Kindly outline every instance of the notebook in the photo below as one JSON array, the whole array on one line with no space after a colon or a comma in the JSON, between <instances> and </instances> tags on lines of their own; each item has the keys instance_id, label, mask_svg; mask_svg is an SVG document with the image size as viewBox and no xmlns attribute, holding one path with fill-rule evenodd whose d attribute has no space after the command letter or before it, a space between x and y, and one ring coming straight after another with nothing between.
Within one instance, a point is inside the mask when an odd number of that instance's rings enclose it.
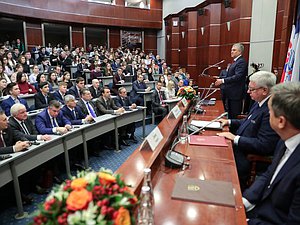
<instances>
[{"instance_id":1,"label":"notebook","mask_svg":"<svg viewBox=\"0 0 300 225\"><path fill-rule=\"evenodd\" d=\"M192 119L191 124L198 127L205 127L207 129L218 129L222 130L222 127L220 122L203 121L199 120L193 120Z\"/></svg>"},{"instance_id":2,"label":"notebook","mask_svg":"<svg viewBox=\"0 0 300 225\"><path fill-rule=\"evenodd\" d=\"M194 145L212 146L225 147L229 146L228 145L226 141L225 137L217 136L207 136L195 135L191 135L189 138L189 144Z\"/></svg>"}]
</instances>

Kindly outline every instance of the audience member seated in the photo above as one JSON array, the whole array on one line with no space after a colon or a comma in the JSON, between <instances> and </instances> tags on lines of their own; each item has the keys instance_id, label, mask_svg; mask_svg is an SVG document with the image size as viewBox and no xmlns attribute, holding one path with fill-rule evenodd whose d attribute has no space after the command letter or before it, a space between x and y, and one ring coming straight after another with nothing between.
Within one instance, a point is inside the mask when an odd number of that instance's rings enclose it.
<instances>
[{"instance_id":1,"label":"audience member seated","mask_svg":"<svg viewBox=\"0 0 300 225\"><path fill-rule=\"evenodd\" d=\"M67 84L67 89L70 89L73 85L72 80L71 82L71 77L70 72L66 71L65 71L62 76L61 78L61 82L63 82Z\"/></svg>"},{"instance_id":2,"label":"audience member seated","mask_svg":"<svg viewBox=\"0 0 300 225\"><path fill-rule=\"evenodd\" d=\"M118 72L113 76L113 84L112 89L113 93L117 95L118 94L118 90L119 86L116 85L119 84L123 84L125 81L125 74L124 76L122 68L120 68L116 71Z\"/></svg>"},{"instance_id":3,"label":"audience member seated","mask_svg":"<svg viewBox=\"0 0 300 225\"><path fill-rule=\"evenodd\" d=\"M90 76L92 80L95 79L97 79L97 77L101 77L102 76L101 67L99 64L96 64L95 67L96 68L92 71Z\"/></svg>"},{"instance_id":4,"label":"audience member seated","mask_svg":"<svg viewBox=\"0 0 300 225\"><path fill-rule=\"evenodd\" d=\"M5 111L0 110L0 135L3 137L0 137L0 154L8 154L21 151L24 150L29 147L29 143L28 141L24 141L16 140L14 134L13 136L13 131L11 127L9 126L8 122L7 117L4 112Z\"/></svg>"},{"instance_id":5,"label":"audience member seated","mask_svg":"<svg viewBox=\"0 0 300 225\"><path fill-rule=\"evenodd\" d=\"M276 147L273 160L267 171L256 179L252 186L243 193L243 201L247 216L249 225L268 224L300 224L299 202L300 196L300 145L300 86L299 82L286 82L274 86L271 91L271 97L268 103L270 114L270 125L281 138Z\"/></svg>"},{"instance_id":6,"label":"audience member seated","mask_svg":"<svg viewBox=\"0 0 300 225\"><path fill-rule=\"evenodd\" d=\"M132 87L132 91L131 89L130 95L132 102L133 102L140 106L144 106L143 94L136 93L139 92L148 92L152 89L151 88L146 86L145 82L143 80L143 75L138 75L137 80L133 82Z\"/></svg>"},{"instance_id":7,"label":"audience member seated","mask_svg":"<svg viewBox=\"0 0 300 225\"><path fill-rule=\"evenodd\" d=\"M11 81L7 74L4 72L4 68L2 64L1 63L1 59L0 62L0 78L5 78L7 84L10 83L11 83Z\"/></svg>"},{"instance_id":8,"label":"audience member seated","mask_svg":"<svg viewBox=\"0 0 300 225\"><path fill-rule=\"evenodd\" d=\"M164 92L160 89L162 89L162 82L158 81L156 85L156 87L152 94L151 98L152 100L152 109L155 115L162 115L162 120L167 114L167 108L165 104L163 102L166 98Z\"/></svg>"},{"instance_id":9,"label":"audience member seated","mask_svg":"<svg viewBox=\"0 0 300 225\"><path fill-rule=\"evenodd\" d=\"M268 103L270 96L270 90L276 83L276 76L269 72L261 71L254 74L250 77L250 80L248 92L253 100L256 101L249 113L248 117L242 120L234 119L229 120L221 119L222 124L223 126L227 125L236 130L237 128L236 134L229 132L218 133L217 135L226 137L228 139L233 141L233 145L235 160L242 190L246 187L246 182L250 174L251 165L247 158L247 154L269 155L273 155L275 147L279 138L275 131L271 128L269 120L270 116L269 114Z\"/></svg>"},{"instance_id":10,"label":"audience member seated","mask_svg":"<svg viewBox=\"0 0 300 225\"><path fill-rule=\"evenodd\" d=\"M113 76L114 74L110 63L107 63L104 70L104 76Z\"/></svg>"},{"instance_id":11,"label":"audience member seated","mask_svg":"<svg viewBox=\"0 0 300 225\"><path fill-rule=\"evenodd\" d=\"M17 73L23 73L23 66L21 64L17 64L16 66L16 70L10 77L11 82L17 82Z\"/></svg>"},{"instance_id":12,"label":"audience member seated","mask_svg":"<svg viewBox=\"0 0 300 225\"><path fill-rule=\"evenodd\" d=\"M27 75L25 73L19 72L17 74L17 83L19 87L20 91L20 94L33 94L37 92L33 85L29 84L27 80Z\"/></svg>"},{"instance_id":13,"label":"audience member seated","mask_svg":"<svg viewBox=\"0 0 300 225\"><path fill-rule=\"evenodd\" d=\"M77 71L75 73L75 77L84 77L85 79L86 75L85 77L85 72L89 72L90 70L89 71L89 66L87 62L86 64L86 60L83 56L80 60L80 62L77 66Z\"/></svg>"},{"instance_id":14,"label":"audience member seated","mask_svg":"<svg viewBox=\"0 0 300 225\"><path fill-rule=\"evenodd\" d=\"M39 74L39 69L37 65L34 65L33 68L33 70L29 77L29 83L35 85L33 84L37 83L37 77Z\"/></svg>"},{"instance_id":15,"label":"audience member seated","mask_svg":"<svg viewBox=\"0 0 300 225\"><path fill-rule=\"evenodd\" d=\"M162 87L166 87L166 83L164 75L160 75L158 80L162 83Z\"/></svg>"},{"instance_id":16,"label":"audience member seated","mask_svg":"<svg viewBox=\"0 0 300 225\"><path fill-rule=\"evenodd\" d=\"M37 81L34 85L35 88L38 92L39 90L39 84L43 82L48 82L45 74L39 74L37 77ZM53 91L52 87L53 86L48 83L49 85L49 92L52 92Z\"/></svg>"},{"instance_id":17,"label":"audience member seated","mask_svg":"<svg viewBox=\"0 0 300 225\"><path fill-rule=\"evenodd\" d=\"M48 107L49 102L54 99L53 98L52 96L49 92L49 86L48 82L43 82L39 84L39 92L35 94L34 99L35 105L35 109L40 109Z\"/></svg>"},{"instance_id":18,"label":"audience member seated","mask_svg":"<svg viewBox=\"0 0 300 225\"><path fill-rule=\"evenodd\" d=\"M64 104L64 98L67 92L67 84L64 82L60 82L59 85L59 89L53 92L52 95L52 96L54 99L55 100L59 101L63 106Z\"/></svg>"},{"instance_id":19,"label":"audience member seated","mask_svg":"<svg viewBox=\"0 0 300 225\"><path fill-rule=\"evenodd\" d=\"M9 84L7 86L7 91L10 95L11 96L4 100L3 100L1 104L1 107L4 111L7 116L11 115L10 114L10 110L11 106L15 104L16 103L20 103L24 105L28 111L29 109L28 105L25 99L19 98L20 92L19 85L13 82Z\"/></svg>"},{"instance_id":20,"label":"audience member seated","mask_svg":"<svg viewBox=\"0 0 300 225\"><path fill-rule=\"evenodd\" d=\"M80 97L80 93L81 89L83 89L85 86L85 82L84 78L80 77L79 76L76 80L76 85L71 87L68 91L68 94L70 94L74 96L76 100L77 98L77 101Z\"/></svg>"},{"instance_id":21,"label":"audience member seated","mask_svg":"<svg viewBox=\"0 0 300 225\"><path fill-rule=\"evenodd\" d=\"M10 111L11 115L9 119L9 123L13 131L13 134L15 138L15 140L24 140L24 138L30 141L42 141L40 140L46 141L51 140L51 136L47 135L39 135L37 131L30 118L28 118L27 112L25 106L19 103L15 103L11 108Z\"/></svg>"},{"instance_id":22,"label":"audience member seated","mask_svg":"<svg viewBox=\"0 0 300 225\"><path fill-rule=\"evenodd\" d=\"M89 115L93 117L94 118L98 116L99 114L95 105L93 101L92 100L92 96L90 90L86 88L83 88L81 91L81 97L78 102L77 104L80 108L84 115Z\"/></svg>"},{"instance_id":23,"label":"audience member seated","mask_svg":"<svg viewBox=\"0 0 300 225\"><path fill-rule=\"evenodd\" d=\"M0 97L2 97L6 95L7 93L6 92L7 82L5 78L3 77L1 78L0 79Z\"/></svg>"},{"instance_id":24,"label":"audience member seated","mask_svg":"<svg viewBox=\"0 0 300 225\"><path fill-rule=\"evenodd\" d=\"M65 99L65 104L63 108L60 110L62 111L64 116L70 121L72 125L78 125L91 123L93 121L93 117L90 115L84 115L81 110L79 106L76 105L75 97L72 95L66 95L64 99Z\"/></svg>"},{"instance_id":25,"label":"audience member seated","mask_svg":"<svg viewBox=\"0 0 300 225\"><path fill-rule=\"evenodd\" d=\"M42 59L42 62L39 66L39 72L42 73L49 73L51 71L51 67L48 57L47 59L46 57Z\"/></svg>"},{"instance_id":26,"label":"audience member seated","mask_svg":"<svg viewBox=\"0 0 300 225\"><path fill-rule=\"evenodd\" d=\"M49 88L51 86L52 91L54 91L58 89L58 81L56 72L52 71L53 72L50 72L48 76L48 80L47 80L49 84Z\"/></svg>"},{"instance_id":27,"label":"audience member seated","mask_svg":"<svg viewBox=\"0 0 300 225\"><path fill-rule=\"evenodd\" d=\"M121 108L122 107L126 110L132 110L137 108L136 104L131 102L130 98L127 94L126 88L122 87L120 87L118 91L119 92L118 96L114 99L116 106ZM126 126L126 133L130 135L129 138L131 140L135 143L137 143L137 141L134 135L135 129L135 123L133 123Z\"/></svg>"},{"instance_id":28,"label":"audience member seated","mask_svg":"<svg viewBox=\"0 0 300 225\"><path fill-rule=\"evenodd\" d=\"M57 100L52 100L49 104L49 106L36 116L35 123L37 131L41 134L64 134L68 132L71 128L71 122L63 116L63 114L60 110L60 104Z\"/></svg>"},{"instance_id":29,"label":"audience member seated","mask_svg":"<svg viewBox=\"0 0 300 225\"><path fill-rule=\"evenodd\" d=\"M91 91L92 98L97 98L101 95L100 82L98 79L93 79L92 82L92 86L89 87L90 93ZM101 85L101 89L103 86L104 85Z\"/></svg>"},{"instance_id":30,"label":"audience member seated","mask_svg":"<svg viewBox=\"0 0 300 225\"><path fill-rule=\"evenodd\" d=\"M166 99L171 99L176 97L175 86L174 82L171 80L170 79L166 87L165 91Z\"/></svg>"}]
</instances>

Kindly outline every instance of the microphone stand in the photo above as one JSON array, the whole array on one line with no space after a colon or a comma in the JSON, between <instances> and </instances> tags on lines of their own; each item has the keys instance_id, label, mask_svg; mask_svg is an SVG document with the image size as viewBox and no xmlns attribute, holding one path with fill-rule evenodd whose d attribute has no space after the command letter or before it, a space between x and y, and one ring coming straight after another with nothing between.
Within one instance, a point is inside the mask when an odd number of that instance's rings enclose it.
<instances>
[{"instance_id":1,"label":"microphone stand","mask_svg":"<svg viewBox=\"0 0 300 225\"><path fill-rule=\"evenodd\" d=\"M221 61L217 63L212 65L205 68L200 75L203 76L209 76L209 77L211 76L204 73L204 72L211 68L218 67L218 65L219 65L225 62L225 60L221 60Z\"/></svg>"}]
</instances>

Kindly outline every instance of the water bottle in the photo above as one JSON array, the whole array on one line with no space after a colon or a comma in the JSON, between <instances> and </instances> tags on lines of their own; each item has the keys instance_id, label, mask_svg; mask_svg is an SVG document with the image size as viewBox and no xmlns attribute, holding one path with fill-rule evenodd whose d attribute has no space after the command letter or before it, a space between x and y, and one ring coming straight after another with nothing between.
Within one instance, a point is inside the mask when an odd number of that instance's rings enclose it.
<instances>
[{"instance_id":1,"label":"water bottle","mask_svg":"<svg viewBox=\"0 0 300 225\"><path fill-rule=\"evenodd\" d=\"M144 179L143 186L149 186L150 190L150 200L153 206L154 204L154 197L152 184L151 179L151 169L149 168L145 168L144 171Z\"/></svg>"},{"instance_id":2,"label":"water bottle","mask_svg":"<svg viewBox=\"0 0 300 225\"><path fill-rule=\"evenodd\" d=\"M188 132L187 116L188 115L184 115L183 117L183 121L181 127L179 131L179 136L181 144L185 144L187 142Z\"/></svg>"},{"instance_id":3,"label":"water bottle","mask_svg":"<svg viewBox=\"0 0 300 225\"><path fill-rule=\"evenodd\" d=\"M140 200L140 204L138 209L138 213L137 224L140 225L154 225L153 206L150 199L150 187L148 186L143 186L141 191Z\"/></svg>"}]
</instances>

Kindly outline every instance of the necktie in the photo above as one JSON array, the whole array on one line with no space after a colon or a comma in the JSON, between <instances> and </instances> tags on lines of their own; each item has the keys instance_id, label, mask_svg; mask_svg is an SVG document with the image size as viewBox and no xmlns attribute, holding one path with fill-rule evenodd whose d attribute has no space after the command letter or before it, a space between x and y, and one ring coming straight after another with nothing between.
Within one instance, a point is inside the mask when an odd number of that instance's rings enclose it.
<instances>
[{"instance_id":1,"label":"necktie","mask_svg":"<svg viewBox=\"0 0 300 225\"><path fill-rule=\"evenodd\" d=\"M125 103L125 98L122 98L122 106L123 106L127 105Z\"/></svg>"},{"instance_id":2,"label":"necktie","mask_svg":"<svg viewBox=\"0 0 300 225\"><path fill-rule=\"evenodd\" d=\"M1 130L0 137L0 147L5 147L4 143L3 134L2 136L2 132Z\"/></svg>"},{"instance_id":3,"label":"necktie","mask_svg":"<svg viewBox=\"0 0 300 225\"><path fill-rule=\"evenodd\" d=\"M279 154L278 152L278 157L275 157L272 162L272 165L274 165L272 169L272 173L271 171L272 177L271 175L270 180L271 184L276 177L273 178L274 174L276 170L276 169L282 160L284 155L288 152L286 147L284 144L282 148L281 147Z\"/></svg>"},{"instance_id":4,"label":"necktie","mask_svg":"<svg viewBox=\"0 0 300 225\"><path fill-rule=\"evenodd\" d=\"M25 134L29 135L30 133L28 131L26 126L24 122L22 120L21 125L21 126Z\"/></svg>"},{"instance_id":5,"label":"necktie","mask_svg":"<svg viewBox=\"0 0 300 225\"><path fill-rule=\"evenodd\" d=\"M46 104L48 104L48 101L47 96L44 96Z\"/></svg>"},{"instance_id":6,"label":"necktie","mask_svg":"<svg viewBox=\"0 0 300 225\"><path fill-rule=\"evenodd\" d=\"M52 117L53 127L58 127L57 123L56 122L54 117Z\"/></svg>"},{"instance_id":7,"label":"necktie","mask_svg":"<svg viewBox=\"0 0 300 225\"><path fill-rule=\"evenodd\" d=\"M163 99L162 96L161 92L159 91L160 104L162 104Z\"/></svg>"},{"instance_id":8,"label":"necktie","mask_svg":"<svg viewBox=\"0 0 300 225\"><path fill-rule=\"evenodd\" d=\"M76 113L74 109L72 111L75 121L77 118Z\"/></svg>"},{"instance_id":9,"label":"necktie","mask_svg":"<svg viewBox=\"0 0 300 225\"><path fill-rule=\"evenodd\" d=\"M90 114L94 119L96 116L95 111L93 109L90 105L89 102L86 103Z\"/></svg>"},{"instance_id":10,"label":"necktie","mask_svg":"<svg viewBox=\"0 0 300 225\"><path fill-rule=\"evenodd\" d=\"M106 106L107 111L109 108L107 99L105 102Z\"/></svg>"}]
</instances>

